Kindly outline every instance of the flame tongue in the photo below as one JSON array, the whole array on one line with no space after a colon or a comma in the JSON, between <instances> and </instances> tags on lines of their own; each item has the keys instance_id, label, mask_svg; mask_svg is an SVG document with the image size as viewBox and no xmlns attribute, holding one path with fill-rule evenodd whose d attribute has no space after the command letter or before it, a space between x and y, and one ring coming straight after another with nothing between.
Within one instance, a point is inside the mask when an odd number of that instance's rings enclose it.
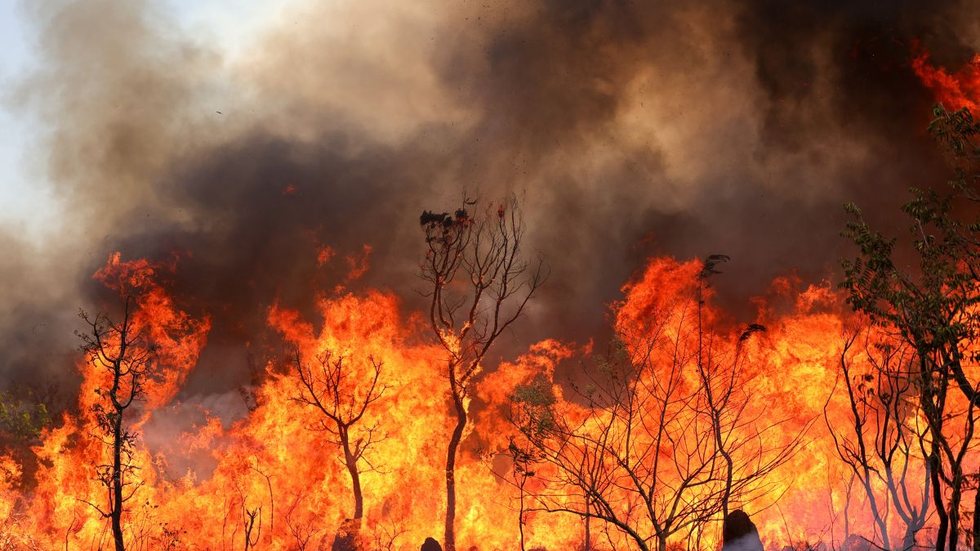
<instances>
[{"instance_id":1,"label":"flame tongue","mask_svg":"<svg viewBox=\"0 0 980 551\"><path fill-rule=\"evenodd\" d=\"M287 355L265 366L262 379L248 392L247 407L235 421L200 402L190 408L199 413L177 429L181 445L154 451L149 434L137 440L134 457L140 484L123 515L132 541L155 549L179 544L196 550L244 546L246 537L269 549L328 546L353 510L352 483L339 447L320 411L299 399L304 390ZM413 549L428 536L438 536L444 512L445 444L453 425L444 375L445 350L425 343L419 321L403 314L396 296L379 291L355 293L339 289L316 300L317 321L277 305L267 311L267 323L304 362L329 353L345 357L342 397L362 395L375 361L383 366L379 383L386 389L350 430L352 446L372 441L359 462L365 509L358 535L369 548ZM775 449L810 426L805 449L777 471L744 503L769 544L795 539L823 540L849 498L848 475L835 455L833 440L823 424L812 425L826 404L830 425L845 426L847 409L839 397L827 402L838 382L835 375L844 329L864 322L844 312L838 296L827 284L802 288L790 278L775 280L770 296L758 299L761 322L768 331L744 340L724 312L711 306L709 289L703 296L703 321L711 338L744 346L744 366L738 389L764 449ZM591 362L592 349L549 340L534 344L525 354L482 375L472 387L471 423L458 464L458 541L484 549L512 549L517 538L517 492L506 450L518 433L510 421L515 393L534 385L550 396L544 403L571 424L588 419L583 405L556 377L559 367ZM0 515L9 520L4 533L19 545L47 548L106 545L106 521L94 508L106 498L94 472L109 460L91 411L106 376L94 362L79 364L83 377L77 415L66 415L57 427L47 430L34 451L40 464L33 481L21 481L21 467L9 457L0 457ZM173 400L205 344L210 323L179 310L158 279L169 267L113 257L97 276L113 289L130 289L138 299L137 322L159 346L159 373L132 423L133 430L162 431L163 408L191 407ZM696 283L702 264L657 257L628 285L615 309L615 329L628 347L634 347L661 322L663 339L694 349L684 328L697 318ZM584 524L573 516L532 511L524 516L527 545L567 550L582 543ZM558 473L541 464L524 486L527 492L557 491L543 482ZM866 510L855 502L850 513L852 526L872 525ZM708 526L701 543L708 548L717 544L719 528ZM698 387L697 373L689 364L681 373L690 389ZM670 361L654 356L654 378L664 376L655 371ZM676 447L692 432L678 428ZM668 461L676 450L663 448L659 456ZM576 488L556 489L574 498ZM621 533L604 536L622 544ZM604 528L592 525L593 536Z\"/></svg>"},{"instance_id":2,"label":"flame tongue","mask_svg":"<svg viewBox=\"0 0 980 551\"><path fill-rule=\"evenodd\" d=\"M976 114L980 105L980 54L974 54L970 62L951 74L946 68L936 66L931 63L929 53L924 51L914 57L912 61L912 68L923 84L933 92L937 102L943 104L947 109L954 110L965 108Z\"/></svg>"}]
</instances>

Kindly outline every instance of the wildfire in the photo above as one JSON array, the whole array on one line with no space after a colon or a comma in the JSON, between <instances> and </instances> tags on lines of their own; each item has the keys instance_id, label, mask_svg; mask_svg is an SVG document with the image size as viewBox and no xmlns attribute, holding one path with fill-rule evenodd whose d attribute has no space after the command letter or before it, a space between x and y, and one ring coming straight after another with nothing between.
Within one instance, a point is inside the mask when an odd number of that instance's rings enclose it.
<instances>
[{"instance_id":1,"label":"wildfire","mask_svg":"<svg viewBox=\"0 0 980 551\"><path fill-rule=\"evenodd\" d=\"M260 3L234 12L185 2L42 2L11 11L11 136L0 147L13 187L0 189L3 367L10 379L0 386L0 551L516 551L729 551L730 527L739 522L766 551L980 550L980 53L965 57L979 30L962 3L866 3L477 2L378 7L365 1Z\"/></svg>"},{"instance_id":2,"label":"wildfire","mask_svg":"<svg viewBox=\"0 0 980 551\"><path fill-rule=\"evenodd\" d=\"M954 72L949 72L946 68L935 66L931 63L929 52L922 51L912 58L912 67L915 73L925 86L935 94L936 100L950 110L966 108L975 114L980 106L980 54L974 54L970 62Z\"/></svg>"},{"instance_id":3,"label":"wildfire","mask_svg":"<svg viewBox=\"0 0 980 551\"><path fill-rule=\"evenodd\" d=\"M349 434L352 445L362 446L359 466L364 510L359 537L371 549L415 549L426 536L437 534L444 508L444 439L453 426L440 380L444 350L426 343L420 317L402 311L398 298L380 290L355 293L339 289L318 299L316 321L277 305L268 310L268 326L282 336L288 354L267 366L245 416L223 420L219 412L203 411L200 422L183 428L182 447L164 454L146 444L156 414L179 403L175 397L206 343L209 322L180 311L159 282L159 274L173 268L140 260L124 262L115 254L96 277L114 290L127 286L138 298L135 320L158 344L160 375L149 385L132 423L138 435L133 450L133 494L124 513L127 538L139 549L319 549L329 547L355 508L343 452L321 411L309 405L292 357L303 366L326 354L345 358L341 396L363 396L375 372L379 390ZM766 455L796 440L800 448L758 485L751 485L732 503L753 513L764 539L772 547L792 542L842 541L848 528L872 522L837 455L829 428L846 424L846 405L834 391L841 383L836 373L846 334L861 330L861 320L846 312L834 291L823 285L800 289L791 278L774 281L772 296L757 299L759 320L768 329L747 339L725 313L711 305L711 288L704 288L702 322L715 343L719 366L739 348L743 366L736 391L745 402L745 448ZM514 549L520 519L524 526L527 548L572 549L583 544L583 522L573 515L546 512L532 496L543 491L574 503L574 489L553 487L561 479L553 466L544 465L517 484L516 460L506 450L520 435L513 422L515 397L534 384L553 397L551 404L566 422L583 422L590 417L583 400L557 375L559 366L595 362L593 349L550 340L532 345L525 354L482 376L472 397L474 415L457 468L459 500L458 540L464 549ZM106 493L94 470L109 459L94 411L106 374L92 357L77 366L83 377L76 412L44 432L34 452L40 465L33 480L21 480L21 466L7 456L0 463L0 513L5 519L3 541L11 548L101 548L110 544L106 518L98 511ZM651 359L655 379L666 380L667 351L694 351L686 326L697 319L699 262L655 258L638 278L623 287L624 299L615 306L615 329L631 352L641 346L640 336L655 333L682 348L657 348ZM591 529L595 549L628 547L622 536L594 523ZM680 383L694 389L699 382L690 353L680 364ZM702 549L717 546L720 524L712 521L697 534ZM666 458L696 435L678 426ZM184 474L168 474L168 464L192 465ZM677 533L670 541L682 545L692 533ZM922 472L920 464L909 464L910 477Z\"/></svg>"}]
</instances>

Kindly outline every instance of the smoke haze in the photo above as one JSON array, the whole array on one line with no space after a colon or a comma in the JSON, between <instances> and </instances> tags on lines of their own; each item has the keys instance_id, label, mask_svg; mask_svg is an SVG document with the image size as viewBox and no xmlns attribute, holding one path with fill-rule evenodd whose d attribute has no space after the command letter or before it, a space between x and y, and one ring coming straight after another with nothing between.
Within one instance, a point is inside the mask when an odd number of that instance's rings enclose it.
<instances>
[{"instance_id":1,"label":"smoke haze","mask_svg":"<svg viewBox=\"0 0 980 551\"><path fill-rule=\"evenodd\" d=\"M62 1L33 2L28 9L38 32L41 67L9 99L44 122L32 162L43 168L66 209L63 232L43 246L30 245L10 232L0 233L5 259L0 268L0 343L4 373L14 382L45 376L68 381L77 308L101 309L110 298L90 276L117 249L126 258L178 259L171 283L178 301L214 320L208 346L184 393L205 396L233 389L278 346L265 329L265 311L274 301L309 312L314 293L344 283L346 255L361 255L368 244L370 269L358 283L395 290L411 310L419 305L417 263L423 244L416 217L424 209L451 210L464 192L491 200L513 193L524 198L529 251L547 259L551 279L520 328L520 347L547 336L584 342L605 328L607 305L651 253L685 258L723 252L735 258L719 285L723 302L743 306L775 276L792 271L809 281L831 277L847 245L839 236L845 200L859 203L874 223L899 230L904 223L896 214L907 187L943 181L943 167L925 130L932 100L908 66L915 43L926 47L936 63L958 68L980 45L980 35L974 2L915 3L829 2L808 6L770 1L681 3L566 1L470 3L298 2L289 7L232 60L205 38L183 30L156 3L124 0ZM325 267L319 266L316 253L326 245L338 253Z\"/></svg>"}]
</instances>

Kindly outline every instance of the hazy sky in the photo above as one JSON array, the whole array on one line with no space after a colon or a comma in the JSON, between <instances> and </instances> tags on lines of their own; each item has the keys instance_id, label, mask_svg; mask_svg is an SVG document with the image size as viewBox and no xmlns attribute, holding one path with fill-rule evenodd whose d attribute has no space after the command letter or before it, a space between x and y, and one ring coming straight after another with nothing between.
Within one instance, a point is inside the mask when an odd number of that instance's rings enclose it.
<instances>
[{"instance_id":1,"label":"hazy sky","mask_svg":"<svg viewBox=\"0 0 980 551\"><path fill-rule=\"evenodd\" d=\"M37 121L10 99L37 66L36 51L36 33L30 22L26 3L21 0L0 0L0 90L4 91L0 99L0 173L0 226L16 227L15 233L32 237L38 243L58 229L60 202L52 193L43 168L36 165L38 157L29 160L27 152L37 147L40 128ZM230 62L239 53L248 48L249 40L265 25L277 20L287 0L246 1L242 0L169 0L165 3L182 28L193 32L196 37L214 43Z\"/></svg>"},{"instance_id":2,"label":"hazy sky","mask_svg":"<svg viewBox=\"0 0 980 551\"><path fill-rule=\"evenodd\" d=\"M27 231L35 231L42 225L42 220L52 219L52 202L45 192L44 183L32 178L24 159L26 150L31 139L32 126L29 119L12 109L7 100L0 105L0 163L3 167L0 177L0 224L14 224L23 225ZM20 3L15 0L0 0L0 84L8 94L15 83L28 73L33 64L31 33L26 27Z\"/></svg>"}]
</instances>

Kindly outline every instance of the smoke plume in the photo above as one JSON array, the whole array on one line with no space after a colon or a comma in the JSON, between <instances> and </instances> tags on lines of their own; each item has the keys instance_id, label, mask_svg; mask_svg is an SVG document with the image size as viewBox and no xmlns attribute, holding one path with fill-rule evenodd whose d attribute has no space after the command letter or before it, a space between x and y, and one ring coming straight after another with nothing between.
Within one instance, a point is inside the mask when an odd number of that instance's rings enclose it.
<instances>
[{"instance_id":1,"label":"smoke plume","mask_svg":"<svg viewBox=\"0 0 980 551\"><path fill-rule=\"evenodd\" d=\"M773 276L794 271L807 281L831 277L847 245L839 236L845 200L860 203L877 224L901 228L897 210L907 186L942 182L943 166L925 130L932 100L908 67L913 43L928 47L937 63L958 66L978 47L978 28L953 15L971 7L961 3L832 2L809 6L771 1L678 3L549 0L478 3L297 2L286 9L232 59L206 38L190 33L153 2L109 0L40 1L26 7L38 34L41 65L11 100L36 113L43 126L35 157L66 206L61 231L44 246L34 247L3 233L5 261L0 270L0 339L5 371L13 380L69 372L77 308L103 309L111 299L90 276L110 253L177 261L170 285L184 307L213 318L210 342L185 393L204 396L233 389L278 346L265 327L265 311L275 302L311 313L312 296L340 284L381 286L398 292L409 310L420 306L417 260L423 249L417 218L422 209L455 209L464 193L492 201L511 193L522 197L528 229L527 253L544 257L552 276L514 339L522 346L547 336L583 342L607 326L606 308L651 253L690 257L722 252L735 258L719 284L722 300L738 305L764 290ZM360 281L345 283L346 256L366 255L371 268ZM322 267L316 254L325 246L337 253Z\"/></svg>"}]
</instances>

